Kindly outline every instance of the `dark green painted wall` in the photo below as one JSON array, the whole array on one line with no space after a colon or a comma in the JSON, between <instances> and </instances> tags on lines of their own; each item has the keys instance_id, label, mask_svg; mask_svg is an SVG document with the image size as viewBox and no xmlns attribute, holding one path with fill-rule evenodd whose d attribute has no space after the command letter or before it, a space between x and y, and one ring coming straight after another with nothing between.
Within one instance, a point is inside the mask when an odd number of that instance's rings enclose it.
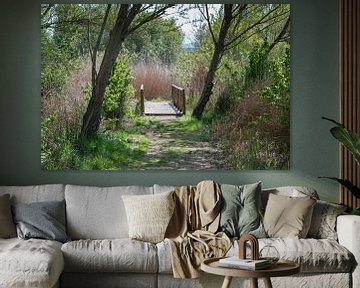
<instances>
[{"instance_id":1,"label":"dark green painted wall","mask_svg":"<svg viewBox=\"0 0 360 288\"><path fill-rule=\"evenodd\" d=\"M149 186L154 183L176 185L195 183L204 179L213 179L221 183L243 184L262 180L265 187L284 185L308 185L316 188L320 194L322 199L334 201L338 201L338 186L330 181L316 179L320 175L338 175L338 147L328 131L331 125L320 119L322 115L338 119L338 64L339 60L338 33L338 0L290 0L292 12L292 71L291 88L292 92L291 121L291 170L286 172L276 171L212 171L207 172L195 171L154 171L138 172L134 171L92 172L73 171L55 172L40 171L40 52L39 35L40 17L39 13L41 1L3 0L0 6L0 177L0 185L23 185L45 183L66 183L103 186L140 184ZM266 3L266 1L256 1L256 3ZM65 3L65 1L57 1L54 3Z\"/></svg>"}]
</instances>

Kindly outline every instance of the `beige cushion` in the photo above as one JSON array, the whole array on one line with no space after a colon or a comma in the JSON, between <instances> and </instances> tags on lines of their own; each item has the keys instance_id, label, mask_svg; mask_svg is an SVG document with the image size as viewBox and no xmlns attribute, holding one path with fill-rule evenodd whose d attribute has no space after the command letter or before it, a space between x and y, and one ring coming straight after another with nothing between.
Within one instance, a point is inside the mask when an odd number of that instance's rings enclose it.
<instances>
[{"instance_id":1,"label":"beige cushion","mask_svg":"<svg viewBox=\"0 0 360 288\"><path fill-rule=\"evenodd\" d=\"M88 272L86 273L107 272L152 273L156 273L158 267L156 246L154 244L128 239L106 239L102 240L81 240L68 242L63 245L61 249L63 253L65 262L65 271L68 272Z\"/></svg>"},{"instance_id":2,"label":"beige cushion","mask_svg":"<svg viewBox=\"0 0 360 288\"><path fill-rule=\"evenodd\" d=\"M313 210L316 200L308 196L304 197L295 197L281 196L273 194L270 194L266 208L263 223L264 221L264 227L269 237L274 237L287 238L296 237L305 238L309 229Z\"/></svg>"},{"instance_id":3,"label":"beige cushion","mask_svg":"<svg viewBox=\"0 0 360 288\"><path fill-rule=\"evenodd\" d=\"M0 239L0 288L10 288L42 288L53 287L58 280L64 268L64 259L61 250L61 243L56 241L34 239L24 240L16 238L9 239Z\"/></svg>"},{"instance_id":4,"label":"beige cushion","mask_svg":"<svg viewBox=\"0 0 360 288\"><path fill-rule=\"evenodd\" d=\"M123 199L127 217L129 229L129 236L131 239L135 239L155 243L162 241L164 238L165 232L173 213L175 205L173 195L174 191L167 192L153 195L124 195Z\"/></svg>"},{"instance_id":5,"label":"beige cushion","mask_svg":"<svg viewBox=\"0 0 360 288\"><path fill-rule=\"evenodd\" d=\"M0 238L9 238L16 237L16 230L15 225L12 218L11 209L10 198L9 194L5 194L5 195L0 196Z\"/></svg>"},{"instance_id":6,"label":"beige cushion","mask_svg":"<svg viewBox=\"0 0 360 288\"><path fill-rule=\"evenodd\" d=\"M281 186L283 187L278 187L263 189L261 195L262 212L264 213L266 205L267 205L268 198L270 194L274 194L283 196L300 197L304 197L309 196L315 199L319 199L319 197L315 189L311 188L312 187L298 186Z\"/></svg>"}]
</instances>

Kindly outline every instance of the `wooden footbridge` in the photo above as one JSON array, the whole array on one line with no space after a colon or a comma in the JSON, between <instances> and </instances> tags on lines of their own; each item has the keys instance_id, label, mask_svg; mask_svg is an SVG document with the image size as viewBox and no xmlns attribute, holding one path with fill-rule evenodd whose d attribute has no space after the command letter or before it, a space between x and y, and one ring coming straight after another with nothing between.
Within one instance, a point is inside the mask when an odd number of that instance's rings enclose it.
<instances>
[{"instance_id":1,"label":"wooden footbridge","mask_svg":"<svg viewBox=\"0 0 360 288\"><path fill-rule=\"evenodd\" d=\"M140 91L141 103L141 109L142 115L157 116L176 116L178 117L186 114L185 99L185 92L184 88L179 87L175 85L172 85L172 89L171 96L172 101L145 101L144 89L144 85L141 85Z\"/></svg>"}]
</instances>

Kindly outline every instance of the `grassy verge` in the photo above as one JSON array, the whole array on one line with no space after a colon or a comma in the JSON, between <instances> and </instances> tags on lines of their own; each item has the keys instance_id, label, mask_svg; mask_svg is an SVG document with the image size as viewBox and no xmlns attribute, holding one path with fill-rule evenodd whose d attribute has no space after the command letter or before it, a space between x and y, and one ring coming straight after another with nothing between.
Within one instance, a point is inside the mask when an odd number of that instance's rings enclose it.
<instances>
[{"instance_id":1,"label":"grassy verge","mask_svg":"<svg viewBox=\"0 0 360 288\"><path fill-rule=\"evenodd\" d=\"M107 170L130 169L139 169L143 166L144 156L146 155L149 144L149 139L146 137L144 132L149 123L143 119L139 118L133 122L131 126L119 131L106 131L99 133L96 138L86 141L83 146L83 152L76 165L75 169L84 170Z\"/></svg>"},{"instance_id":2,"label":"grassy verge","mask_svg":"<svg viewBox=\"0 0 360 288\"><path fill-rule=\"evenodd\" d=\"M83 153L78 159L75 169L84 170L94 170L147 169L154 169L168 167L175 169L180 169L184 165L184 161L191 161L191 157L202 144L201 143L209 141L209 129L202 121L187 116L171 121L160 121L154 118L144 117L138 117L133 119L127 126L120 130L105 131L101 133L94 139L86 141L83 146Z\"/></svg>"}]
</instances>

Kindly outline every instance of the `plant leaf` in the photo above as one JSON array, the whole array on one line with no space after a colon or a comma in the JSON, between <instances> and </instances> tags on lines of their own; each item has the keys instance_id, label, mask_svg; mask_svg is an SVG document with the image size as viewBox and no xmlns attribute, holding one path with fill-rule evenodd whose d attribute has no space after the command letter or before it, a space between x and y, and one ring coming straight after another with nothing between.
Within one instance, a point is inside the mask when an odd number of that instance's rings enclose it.
<instances>
[{"instance_id":1,"label":"plant leaf","mask_svg":"<svg viewBox=\"0 0 360 288\"><path fill-rule=\"evenodd\" d=\"M323 115L322 119L329 121L337 125L337 126L344 127L346 127L344 125L330 118L324 117Z\"/></svg>"},{"instance_id":2,"label":"plant leaf","mask_svg":"<svg viewBox=\"0 0 360 288\"><path fill-rule=\"evenodd\" d=\"M358 163L360 166L360 136L346 128L344 125L332 119L326 117L322 117L322 119L324 119L333 123L337 125L337 126L330 129L331 132L334 137L339 141L351 152L355 159Z\"/></svg>"},{"instance_id":3,"label":"plant leaf","mask_svg":"<svg viewBox=\"0 0 360 288\"><path fill-rule=\"evenodd\" d=\"M324 178L333 180L338 182L339 183L351 192L356 198L360 198L360 188L354 185L351 181L344 179L342 179L334 177L317 177L320 178Z\"/></svg>"},{"instance_id":4,"label":"plant leaf","mask_svg":"<svg viewBox=\"0 0 360 288\"><path fill-rule=\"evenodd\" d=\"M360 166L360 136L344 127L339 126L335 127L334 127L330 130L333 136L343 144L353 155L355 159L358 163Z\"/></svg>"}]
</instances>

